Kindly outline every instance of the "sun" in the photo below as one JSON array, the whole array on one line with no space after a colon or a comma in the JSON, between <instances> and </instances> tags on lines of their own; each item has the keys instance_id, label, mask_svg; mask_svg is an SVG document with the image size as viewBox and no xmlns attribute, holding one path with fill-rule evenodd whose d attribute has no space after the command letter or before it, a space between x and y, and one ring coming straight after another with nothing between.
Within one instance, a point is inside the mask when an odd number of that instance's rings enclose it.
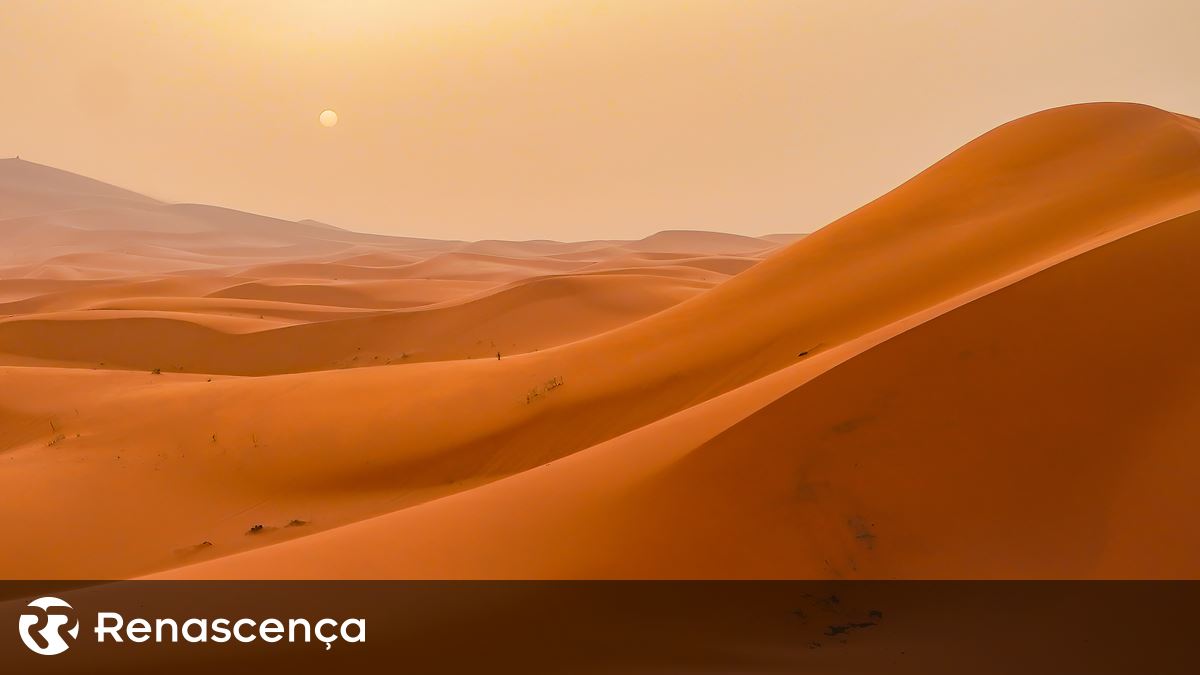
<instances>
[{"instance_id":1,"label":"sun","mask_svg":"<svg viewBox=\"0 0 1200 675\"><path fill-rule=\"evenodd\" d=\"M338 122L338 116L336 112L330 109L326 109L320 113L319 120L322 125L326 127L334 127Z\"/></svg>"}]
</instances>

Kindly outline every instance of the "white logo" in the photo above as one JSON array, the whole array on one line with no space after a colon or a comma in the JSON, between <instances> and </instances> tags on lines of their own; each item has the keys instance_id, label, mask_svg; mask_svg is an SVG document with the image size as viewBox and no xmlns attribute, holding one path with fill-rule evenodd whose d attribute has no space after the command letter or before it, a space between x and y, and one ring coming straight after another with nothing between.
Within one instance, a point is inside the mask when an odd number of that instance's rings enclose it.
<instances>
[{"instance_id":1,"label":"white logo","mask_svg":"<svg viewBox=\"0 0 1200 675\"><path fill-rule=\"evenodd\" d=\"M267 643L288 642L312 642L314 638L328 651L338 639L350 643L364 643L366 639L366 618L348 618L340 621L328 617L313 621L306 618L274 619L191 618L181 621L174 618L138 618L128 619L116 612L97 612L93 631L97 642L176 643L182 640L189 643L248 643L260 640ZM29 610L19 616L19 630L22 641L32 651L40 655L56 655L67 651L71 645L63 633L73 641L79 637L80 627L72 606L60 598L46 596L28 603Z\"/></svg>"},{"instance_id":2,"label":"white logo","mask_svg":"<svg viewBox=\"0 0 1200 675\"><path fill-rule=\"evenodd\" d=\"M32 651L41 655L55 655L65 652L70 646L63 636L63 629L74 641L79 635L79 622L73 615L73 608L63 600L53 597L41 597L27 604L36 612L22 614L19 619L19 630L22 641Z\"/></svg>"}]
</instances>

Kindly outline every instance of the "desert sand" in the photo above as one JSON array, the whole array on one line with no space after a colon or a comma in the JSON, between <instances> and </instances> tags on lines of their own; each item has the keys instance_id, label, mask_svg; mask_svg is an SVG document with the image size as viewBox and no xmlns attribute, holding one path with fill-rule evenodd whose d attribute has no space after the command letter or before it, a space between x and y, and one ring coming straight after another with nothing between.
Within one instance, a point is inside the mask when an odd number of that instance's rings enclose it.
<instances>
[{"instance_id":1,"label":"desert sand","mask_svg":"<svg viewBox=\"0 0 1200 675\"><path fill-rule=\"evenodd\" d=\"M889 193L807 236L665 231L638 241L441 241L354 233L313 221L290 222L208 206L171 204L22 160L0 160L0 534L0 576L25 579L214 578L1196 578L1200 549L1177 525L1200 516L1194 493L1200 425L1200 274L1200 121L1136 104L1087 104L1034 113L986 133Z\"/></svg>"}]
</instances>

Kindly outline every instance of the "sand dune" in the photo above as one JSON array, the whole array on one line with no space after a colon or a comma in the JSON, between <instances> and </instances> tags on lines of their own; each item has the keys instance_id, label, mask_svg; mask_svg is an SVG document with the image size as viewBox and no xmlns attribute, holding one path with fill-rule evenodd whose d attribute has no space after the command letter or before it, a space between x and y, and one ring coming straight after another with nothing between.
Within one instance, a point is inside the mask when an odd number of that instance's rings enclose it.
<instances>
[{"instance_id":1,"label":"sand dune","mask_svg":"<svg viewBox=\"0 0 1200 675\"><path fill-rule=\"evenodd\" d=\"M284 568L299 577L397 575L403 577L725 577L824 578L1189 577L1200 564L1200 550L1170 530L1178 509L1190 501L1191 480L1179 472L1200 429L1200 399L1193 395L1200 369L1190 336L1172 329L1200 320L1200 310L1188 299L1200 286L1188 263L1200 246L1200 214L1188 215L1089 251L902 332L769 402L700 444L681 443L696 420L684 413L557 463L430 504L186 570L183 575L275 576ZM709 412L764 402L744 397L712 402ZM1164 298L1160 303L1138 302L1147 293Z\"/></svg>"},{"instance_id":2,"label":"sand dune","mask_svg":"<svg viewBox=\"0 0 1200 675\"><path fill-rule=\"evenodd\" d=\"M759 262L756 258L742 257L730 255L693 257L685 255L665 257L636 253L615 257L581 268L586 271L600 270L673 267L690 269L702 272L713 272L721 275L730 276L743 272Z\"/></svg>"},{"instance_id":3,"label":"sand dune","mask_svg":"<svg viewBox=\"0 0 1200 675\"><path fill-rule=\"evenodd\" d=\"M23 542L23 556L0 558L0 574L28 577L123 577L157 571L184 577L1192 577L1200 559L1167 525L1192 511L1186 448L1196 436L1193 287L1187 265L1200 248L1200 126L1193 120L1136 104L1094 104L1040 112L987 133L883 197L802 239L666 231L637 242L440 242L400 240L191 207L169 211L209 221L191 249L176 239L169 248L213 257L179 270L153 268L87 287L71 276L0 286L8 310L0 310L0 506L6 539ZM95 506L85 514L37 507L50 484ZM36 249L5 264L35 266L70 253L111 253L91 239L78 251Z\"/></svg>"},{"instance_id":4,"label":"sand dune","mask_svg":"<svg viewBox=\"0 0 1200 675\"><path fill-rule=\"evenodd\" d=\"M82 176L13 158L0 159L0 218L6 219L17 218L36 213L92 208L104 206L137 205L151 205L159 203L148 197Z\"/></svg>"},{"instance_id":5,"label":"sand dune","mask_svg":"<svg viewBox=\"0 0 1200 675\"><path fill-rule=\"evenodd\" d=\"M776 233L778 234L761 235L757 238L770 242L778 244L791 244L807 235L803 233Z\"/></svg>"},{"instance_id":6,"label":"sand dune","mask_svg":"<svg viewBox=\"0 0 1200 675\"><path fill-rule=\"evenodd\" d=\"M455 280L478 280L511 281L536 275L571 271L578 268L579 264L544 258L532 259L512 258L490 255L463 253L444 253L396 270L399 276L410 278L433 278Z\"/></svg>"},{"instance_id":7,"label":"sand dune","mask_svg":"<svg viewBox=\"0 0 1200 675\"><path fill-rule=\"evenodd\" d=\"M483 281L399 279L359 280L349 284L338 281L303 279L269 278L239 283L213 292L209 296L216 298L235 298L333 306L337 307L375 309L396 309L428 305L476 294L495 286L490 282Z\"/></svg>"},{"instance_id":8,"label":"sand dune","mask_svg":"<svg viewBox=\"0 0 1200 675\"><path fill-rule=\"evenodd\" d=\"M774 243L751 237L724 233L680 230L666 230L626 246L632 250L651 252L707 254L725 253L730 254L747 254L774 248Z\"/></svg>"},{"instance_id":9,"label":"sand dune","mask_svg":"<svg viewBox=\"0 0 1200 675\"><path fill-rule=\"evenodd\" d=\"M320 321L283 325L271 320L232 319L209 304L216 314L175 316L165 310L202 309L202 304L158 299L138 313L114 310L131 306L114 300L83 312L47 313L0 320L0 362L7 356L28 364L242 375L262 375L422 361L495 358L497 353L512 355L543 349L607 331L668 307L711 286L699 281L631 274L538 277L472 298L398 311L345 318L322 316ZM242 304L236 314L278 318L279 304ZM311 306L292 305L293 313Z\"/></svg>"}]
</instances>

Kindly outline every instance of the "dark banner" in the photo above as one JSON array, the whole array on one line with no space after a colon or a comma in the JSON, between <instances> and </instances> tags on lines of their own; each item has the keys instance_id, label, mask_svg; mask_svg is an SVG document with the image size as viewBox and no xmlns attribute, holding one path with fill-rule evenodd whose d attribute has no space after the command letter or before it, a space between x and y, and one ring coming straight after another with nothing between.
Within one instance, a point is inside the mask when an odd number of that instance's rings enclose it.
<instances>
[{"instance_id":1,"label":"dark banner","mask_svg":"<svg viewBox=\"0 0 1200 675\"><path fill-rule=\"evenodd\" d=\"M520 673L1190 673L1196 670L1195 646L1200 643L1200 582L384 582L316 581L312 582L133 582L60 584L0 581L0 671L7 673L122 673L263 672Z\"/></svg>"}]
</instances>

